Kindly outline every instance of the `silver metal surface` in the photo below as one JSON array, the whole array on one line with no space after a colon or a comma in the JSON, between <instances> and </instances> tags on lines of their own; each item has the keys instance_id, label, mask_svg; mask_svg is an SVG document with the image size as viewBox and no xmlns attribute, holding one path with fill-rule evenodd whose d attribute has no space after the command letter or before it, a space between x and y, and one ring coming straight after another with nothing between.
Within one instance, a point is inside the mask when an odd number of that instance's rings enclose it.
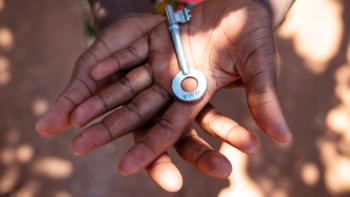
<instances>
[{"instance_id":1,"label":"silver metal surface","mask_svg":"<svg viewBox=\"0 0 350 197\"><path fill-rule=\"evenodd\" d=\"M185 75L181 72L178 72L176 76L174 78L172 82L172 88L173 92L177 98L183 101L190 102L196 101L202 98L204 95L207 89L207 81L203 73L199 71L191 68L189 74ZM188 78L194 78L197 82L197 87L194 91L188 92L182 89L182 82Z\"/></svg>"},{"instance_id":2,"label":"silver metal surface","mask_svg":"<svg viewBox=\"0 0 350 197\"><path fill-rule=\"evenodd\" d=\"M178 24L180 21L177 20L173 11L173 9L171 5L168 5L166 8L167 18L168 16L169 29L172 35L172 37L174 44L175 50L179 64L181 70L185 75L189 73L189 66L187 62L185 52L184 52L180 34L180 28ZM183 17L189 20L185 22L189 21L190 17L188 17L186 18L185 16ZM185 12L179 11L176 13L183 13ZM177 14L180 15L182 14Z\"/></svg>"},{"instance_id":3,"label":"silver metal surface","mask_svg":"<svg viewBox=\"0 0 350 197\"><path fill-rule=\"evenodd\" d=\"M190 21L191 17L190 10L186 9L181 10L174 13L172 6L168 5L166 8L166 12L168 19L169 27L172 37L174 44L176 54L181 71L175 76L172 82L172 88L173 92L177 98L183 101L190 102L196 101L203 97L207 89L207 81L204 74L197 70L189 68L186 57L183 47L180 32L180 28L179 23L186 23ZM197 88L190 92L188 92L182 89L182 82L188 78L194 78L197 82Z\"/></svg>"}]
</instances>

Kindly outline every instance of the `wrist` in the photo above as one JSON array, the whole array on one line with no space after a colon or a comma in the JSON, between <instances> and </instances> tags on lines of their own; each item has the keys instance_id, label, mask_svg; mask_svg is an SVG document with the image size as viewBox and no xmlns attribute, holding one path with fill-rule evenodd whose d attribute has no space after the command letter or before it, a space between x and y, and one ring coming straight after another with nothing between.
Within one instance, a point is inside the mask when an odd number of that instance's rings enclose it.
<instances>
[{"instance_id":1,"label":"wrist","mask_svg":"<svg viewBox=\"0 0 350 197\"><path fill-rule=\"evenodd\" d=\"M98 31L102 30L109 25L115 21L130 14L141 13L155 13L154 9L152 5L151 0L89 0L94 19L95 27Z\"/></svg>"},{"instance_id":2,"label":"wrist","mask_svg":"<svg viewBox=\"0 0 350 197\"><path fill-rule=\"evenodd\" d=\"M272 18L273 16L273 11L270 3L269 0L258 0L262 6L266 8L266 9L269 13L271 16Z\"/></svg>"},{"instance_id":3,"label":"wrist","mask_svg":"<svg viewBox=\"0 0 350 197\"><path fill-rule=\"evenodd\" d=\"M275 29L276 28L282 23L284 19L295 0L258 0L266 7L267 7L272 17L273 28Z\"/></svg>"}]
</instances>

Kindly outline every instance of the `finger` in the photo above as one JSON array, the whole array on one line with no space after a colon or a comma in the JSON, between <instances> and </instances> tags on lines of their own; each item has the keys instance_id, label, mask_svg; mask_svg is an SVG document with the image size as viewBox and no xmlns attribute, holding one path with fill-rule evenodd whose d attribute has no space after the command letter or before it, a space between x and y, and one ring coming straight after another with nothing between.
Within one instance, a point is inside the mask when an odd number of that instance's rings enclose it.
<instances>
[{"instance_id":1,"label":"finger","mask_svg":"<svg viewBox=\"0 0 350 197\"><path fill-rule=\"evenodd\" d=\"M127 152L122 158L119 164L119 169L123 174L128 175L136 173L144 168L162 153L164 152L178 140L184 131L212 96L214 91L210 83L208 86L208 90L205 95L200 101L193 103L186 103L177 101L172 104L161 118L144 138L129 150ZM177 61L170 39L169 35L166 31L167 27L162 24L151 34L151 43L150 64L154 67L155 75L159 83L168 88L171 87L171 78L179 71ZM167 89L169 93L171 91Z\"/></svg>"},{"instance_id":2,"label":"finger","mask_svg":"<svg viewBox=\"0 0 350 197\"><path fill-rule=\"evenodd\" d=\"M151 119L155 115L168 103L170 99L167 93L159 85L154 85L140 94L128 104L124 107L118 109L109 115L100 122L82 131L76 136L74 138L71 145L72 152L79 155L83 155L88 153L105 144L117 138L130 132Z\"/></svg>"},{"instance_id":3,"label":"finger","mask_svg":"<svg viewBox=\"0 0 350 197\"><path fill-rule=\"evenodd\" d=\"M112 54L112 55L101 62L94 66L91 72L92 77L96 80L101 80L107 77L120 70L126 69L143 62L147 59L147 55L149 50L147 38L146 35L131 45Z\"/></svg>"},{"instance_id":4,"label":"finger","mask_svg":"<svg viewBox=\"0 0 350 197\"><path fill-rule=\"evenodd\" d=\"M198 136L197 132L191 127L188 132L177 142L175 146L177 151L182 158L193 165L201 171L206 174L213 177L223 179L221 178L226 178L231 174L232 168L231 164L227 158L219 152L214 150L211 146Z\"/></svg>"},{"instance_id":5,"label":"finger","mask_svg":"<svg viewBox=\"0 0 350 197\"><path fill-rule=\"evenodd\" d=\"M148 64L138 67L129 72L125 77L120 80L109 86L105 89L97 93L93 96L80 105L72 112L71 117L71 123L76 126L80 127L84 125L88 122L97 117L103 113L108 111L127 102L134 97L143 90L150 86L152 82L152 78L150 69Z\"/></svg>"},{"instance_id":6,"label":"finger","mask_svg":"<svg viewBox=\"0 0 350 197\"><path fill-rule=\"evenodd\" d=\"M252 54L247 63L246 68L253 68L245 73L243 80L244 84L245 84L247 101L251 114L258 125L270 138L277 142L291 142L292 136L283 114L280 105L276 90L276 74L274 60L275 59L273 46L266 45L269 47L263 47L259 48ZM273 43L273 39L269 42Z\"/></svg>"},{"instance_id":7,"label":"finger","mask_svg":"<svg viewBox=\"0 0 350 197\"><path fill-rule=\"evenodd\" d=\"M48 136L57 134L58 132L62 131L71 125L69 120L70 114L73 109L87 98L93 95L97 88L96 84L92 80L87 77L75 77L72 81L68 86L61 94L58 98L56 102L51 108L46 115L39 119L36 125L36 129L40 134L44 135L48 135Z\"/></svg>"},{"instance_id":8,"label":"finger","mask_svg":"<svg viewBox=\"0 0 350 197\"><path fill-rule=\"evenodd\" d=\"M155 183L165 190L169 192L175 192L181 189L183 182L183 180L181 174L178 169L171 160L167 152L164 152L149 165L145 168L148 174L152 179ZM145 130L143 129L144 130L140 131L133 132L135 142L139 141L145 134Z\"/></svg>"},{"instance_id":9,"label":"finger","mask_svg":"<svg viewBox=\"0 0 350 197\"><path fill-rule=\"evenodd\" d=\"M236 148L243 152L248 153L253 153L257 147L257 138L247 130L231 119L219 113L212 105L208 104L204 108L199 114L196 119L199 125L206 131L210 134L214 136Z\"/></svg>"},{"instance_id":10,"label":"finger","mask_svg":"<svg viewBox=\"0 0 350 197\"><path fill-rule=\"evenodd\" d=\"M130 149L127 152L122 158L119 164L119 169L123 174L128 175L134 174L141 170L148 165L163 152L167 150L171 146L178 140L183 132L191 122L208 100L211 96L208 94L198 103L185 103L176 101L171 105L163 116L143 139Z\"/></svg>"}]
</instances>

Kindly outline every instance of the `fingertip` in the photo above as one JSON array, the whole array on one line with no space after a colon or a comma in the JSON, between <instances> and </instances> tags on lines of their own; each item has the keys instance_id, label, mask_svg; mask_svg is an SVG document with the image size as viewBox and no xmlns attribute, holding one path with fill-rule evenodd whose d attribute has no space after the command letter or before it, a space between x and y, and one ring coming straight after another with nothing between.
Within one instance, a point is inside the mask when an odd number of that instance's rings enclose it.
<instances>
[{"instance_id":1,"label":"fingertip","mask_svg":"<svg viewBox=\"0 0 350 197\"><path fill-rule=\"evenodd\" d=\"M179 191L182 187L183 185L183 179L180 172L179 171L176 167L175 165L170 162L160 162L162 163L157 163L148 168L148 172L151 177L155 182L158 185L163 189L169 192L175 192Z\"/></svg>"},{"instance_id":2,"label":"fingertip","mask_svg":"<svg viewBox=\"0 0 350 197\"><path fill-rule=\"evenodd\" d=\"M275 123L271 123L267 126L265 128L266 133L274 142L279 143L289 143L291 142L293 137L288 125L284 117L282 115L278 122L278 119L275 120ZM266 123L265 125L267 125Z\"/></svg>"},{"instance_id":3,"label":"fingertip","mask_svg":"<svg viewBox=\"0 0 350 197\"><path fill-rule=\"evenodd\" d=\"M72 113L70 117L70 122L73 127L77 128L81 128L85 123L85 121L83 119L83 115L82 111L79 106L78 108L75 109Z\"/></svg>"},{"instance_id":4,"label":"fingertip","mask_svg":"<svg viewBox=\"0 0 350 197\"><path fill-rule=\"evenodd\" d=\"M55 134L52 134L48 131L46 126L41 122L39 121L41 120L38 120L35 125L35 129L39 135L43 136L44 137L51 137Z\"/></svg>"},{"instance_id":5,"label":"fingertip","mask_svg":"<svg viewBox=\"0 0 350 197\"><path fill-rule=\"evenodd\" d=\"M69 119L69 115L74 106L68 101L62 97L60 97L57 102L53 105L49 111L36 122L35 127L37 131L40 135L47 136L52 136L68 128L70 125Z\"/></svg>"},{"instance_id":6,"label":"fingertip","mask_svg":"<svg viewBox=\"0 0 350 197\"><path fill-rule=\"evenodd\" d=\"M38 133L43 136L47 136L49 134L47 134L45 122L41 119L43 118L40 118L35 124L35 129L37 132Z\"/></svg>"},{"instance_id":7,"label":"fingertip","mask_svg":"<svg viewBox=\"0 0 350 197\"><path fill-rule=\"evenodd\" d=\"M293 136L290 130L288 129L290 128L286 128L284 129L283 129L279 132L275 132L278 134L274 134L273 137L274 141L278 143L291 143L293 139Z\"/></svg>"},{"instance_id":8,"label":"fingertip","mask_svg":"<svg viewBox=\"0 0 350 197\"><path fill-rule=\"evenodd\" d=\"M87 152L85 148L80 144L83 144L79 142L79 136L75 136L72 140L70 144L70 151L75 155L79 156L83 156L87 154Z\"/></svg>"},{"instance_id":9,"label":"fingertip","mask_svg":"<svg viewBox=\"0 0 350 197\"><path fill-rule=\"evenodd\" d=\"M130 170L129 169L128 162L122 159L117 166L117 171L118 171L124 176L129 176L134 174L137 173Z\"/></svg>"},{"instance_id":10,"label":"fingertip","mask_svg":"<svg viewBox=\"0 0 350 197\"><path fill-rule=\"evenodd\" d=\"M250 141L246 144L244 148L244 152L248 154L252 154L257 150L259 146L259 142L257 138L253 135L251 135Z\"/></svg>"},{"instance_id":11,"label":"fingertip","mask_svg":"<svg viewBox=\"0 0 350 197\"><path fill-rule=\"evenodd\" d=\"M113 72L113 68L115 68L111 66L116 63L114 61L112 58L107 58L93 67L90 74L93 79L98 81L103 79L110 74L112 74L109 72Z\"/></svg>"},{"instance_id":12,"label":"fingertip","mask_svg":"<svg viewBox=\"0 0 350 197\"><path fill-rule=\"evenodd\" d=\"M103 79L103 75L101 73L99 65L96 65L91 71L91 76L94 80L98 81L102 79Z\"/></svg>"},{"instance_id":13,"label":"fingertip","mask_svg":"<svg viewBox=\"0 0 350 197\"><path fill-rule=\"evenodd\" d=\"M49 112L49 113L42 117L43 118L38 119L36 123L35 124L35 128L36 130L40 135L48 137L56 135L59 132L69 127L69 121L63 116L59 117L55 116L56 115L51 112Z\"/></svg>"},{"instance_id":14,"label":"fingertip","mask_svg":"<svg viewBox=\"0 0 350 197\"><path fill-rule=\"evenodd\" d=\"M197 161L197 165L200 170L210 176L220 179L224 179L230 176L230 175L232 171L232 166L229 160L223 155L215 151L211 150L210 150L199 158Z\"/></svg>"},{"instance_id":15,"label":"fingertip","mask_svg":"<svg viewBox=\"0 0 350 197\"><path fill-rule=\"evenodd\" d=\"M139 143L129 150L121 159L118 165L118 171L119 171L125 176L127 176L132 175L137 173L143 169L153 161L155 154L149 149L150 148L142 143Z\"/></svg>"},{"instance_id":16,"label":"fingertip","mask_svg":"<svg viewBox=\"0 0 350 197\"><path fill-rule=\"evenodd\" d=\"M81 132L72 139L70 146L71 152L76 155L85 155L93 151L99 147L107 143L111 140L111 136L106 132L105 132L103 127L100 127L100 125L94 125Z\"/></svg>"}]
</instances>

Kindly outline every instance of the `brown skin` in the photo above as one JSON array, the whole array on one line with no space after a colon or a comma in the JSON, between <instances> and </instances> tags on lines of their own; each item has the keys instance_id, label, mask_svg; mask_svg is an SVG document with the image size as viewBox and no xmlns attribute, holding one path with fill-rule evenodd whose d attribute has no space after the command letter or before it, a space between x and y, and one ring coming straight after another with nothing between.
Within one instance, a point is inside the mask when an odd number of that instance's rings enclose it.
<instances>
[{"instance_id":1,"label":"brown skin","mask_svg":"<svg viewBox=\"0 0 350 197\"><path fill-rule=\"evenodd\" d=\"M100 37L77 61L72 77L71 81L67 87L61 94L48 113L37 122L36 127L37 131L43 135L51 136L61 132L69 127L73 126L74 121L70 121L72 112L88 100L92 100L96 99L96 95L103 94L103 90L110 89L121 84L117 80L119 74L111 76L111 80L96 81L91 78L90 73L93 66L120 49L128 46L148 31L164 20L164 18L157 15L149 14L130 14L115 22L102 32ZM176 146L179 150L179 155L205 173L217 178L226 178L230 173L232 168L230 162L222 154L217 151L212 150L209 145L198 137L186 137L186 143L180 143ZM170 191L176 191L180 189L182 185L182 178L179 172L168 156L165 152L146 168L152 179L165 190ZM96 130L96 133L91 132L87 135L83 134L78 136L86 136L80 140L80 144L72 146L73 151L77 154L86 154L99 146L112 140L110 134ZM93 102L87 111L84 123L80 124L76 123L75 127L79 127L87 122L97 117L107 111L104 107L100 112L96 107L97 102ZM242 138L240 144L236 145L250 148L245 152L253 152L256 146L256 140L254 136L248 133L247 138ZM110 109L129 103L130 99L124 97L122 101L118 98L118 94L114 94L110 97L113 104ZM217 115L224 118L218 118L214 122L225 125L228 129L232 123L230 119L221 115ZM152 117L144 117L144 121L149 121ZM159 169L169 172L170 173L160 173ZM113 35L113 40L108 40L109 35ZM222 128L210 128L214 131ZM204 150L211 149L210 154ZM130 130L126 130L124 134L130 132ZM161 162L166 159L169 162ZM212 116L211 112L206 114ZM200 147L194 150L193 147ZM204 117L208 115L203 113ZM137 125L132 127L136 129ZM124 111L117 110L121 113ZM216 132L221 132L221 129Z\"/></svg>"},{"instance_id":2,"label":"brown skin","mask_svg":"<svg viewBox=\"0 0 350 197\"><path fill-rule=\"evenodd\" d=\"M246 89L248 106L254 119L263 131L272 139L278 142L285 142L291 140L291 135L281 111L275 91L275 53L273 41L271 18L264 8L254 2L244 0L238 1L218 0L205 2L193 9L193 20L182 28L182 33L186 54L189 54L189 64L206 74L208 81L208 91L203 99L195 103L186 103L178 101L173 101L163 116L144 137L142 141L129 150L120 163L119 168L126 175L134 174L145 167L179 139L183 132L216 92L220 89L233 84L243 84ZM98 106L96 112L113 107L122 100L135 96L135 92L140 93L125 109L118 110L105 118L103 123L99 123L83 131L83 136L76 137L73 143L73 149L82 150L81 144L85 144L90 133L95 133L102 130L109 130L113 138L117 138L127 130L130 132L134 126L142 125L145 117L150 117L156 114L169 102L171 93L171 81L179 70L166 22L163 22L154 29L132 45L115 53L98 64L92 70L91 75L96 80L102 80L114 73L143 62L149 57L148 62L132 70L116 86L108 88L79 106L72 114L72 121L79 125L88 121L94 111L90 109L92 105ZM94 148L106 143L106 141L99 142L95 141ZM248 132L239 126L234 132ZM229 139L223 136L224 141Z\"/></svg>"},{"instance_id":3,"label":"brown skin","mask_svg":"<svg viewBox=\"0 0 350 197\"><path fill-rule=\"evenodd\" d=\"M52 135L70 126L69 116L74 124L82 125L106 111L127 103L133 99L126 107L120 108L108 116L101 122L91 126L74 139L71 149L80 154L84 154L114 139L132 131L140 126L161 110L167 109L164 115L152 128L122 159L119 167L123 174L133 174L148 166L148 171L153 179L161 185L163 180L156 175L158 171L154 170L158 165L155 159L169 158L164 152L177 142L178 151L182 157L206 173L215 177L226 177L231 170L231 166L220 165L208 166L216 158L224 165L226 161L218 152L207 153L204 142L193 137L181 137L186 128L208 102L215 92L224 87L234 84L243 84L246 89L248 105L254 118L259 126L270 138L280 142L290 141L291 136L279 106L275 90L275 62L271 20L265 8L252 1L242 0L238 1L219 0L205 2L193 9L193 18L190 24L182 26L183 41L190 65L206 74L209 84L208 92L202 100L196 103L184 103L172 100L170 85L172 78L179 71L166 23L158 16L129 17L117 22L105 31L89 51L78 62L76 71L70 86L65 91L51 111L36 126L41 134ZM208 132L245 152L250 152L254 149L255 139L250 133L232 120L217 113L212 107L207 106L196 120ZM114 73L145 61L149 57L147 63L132 70L120 81L110 84L106 78ZM167 190L174 191L178 189L177 185ZM173 166L170 162L159 162L163 164ZM181 138L188 142L183 144ZM199 148L193 150L197 143ZM132 46L128 47L133 42Z\"/></svg>"}]
</instances>

